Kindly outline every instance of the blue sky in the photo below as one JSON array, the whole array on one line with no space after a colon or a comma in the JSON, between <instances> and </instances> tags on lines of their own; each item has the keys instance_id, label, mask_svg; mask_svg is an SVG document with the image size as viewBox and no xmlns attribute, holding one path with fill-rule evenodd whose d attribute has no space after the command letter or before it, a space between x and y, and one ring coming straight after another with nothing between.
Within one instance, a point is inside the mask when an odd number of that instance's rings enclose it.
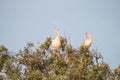
<instances>
[{"instance_id":1,"label":"blue sky","mask_svg":"<svg viewBox=\"0 0 120 80\"><path fill-rule=\"evenodd\" d=\"M37 46L37 42L41 42L40 43L44 42L45 38L49 35L52 37L56 36L55 35L53 31L57 25L60 31L62 36L67 36L67 38L70 38L69 41L73 46L78 47L79 47L82 42L85 38L85 32L89 32L96 37L96 39L93 43L91 49L98 49L104 57L104 59L112 68L116 68L120 62L120 57L119 59L120 53L120 41L120 35L119 37L120 31L120 0L0 0L0 44L2 44L8 47L9 51L13 52L17 52L21 49L23 49L27 42L31 41L35 43Z\"/></svg>"}]
</instances>

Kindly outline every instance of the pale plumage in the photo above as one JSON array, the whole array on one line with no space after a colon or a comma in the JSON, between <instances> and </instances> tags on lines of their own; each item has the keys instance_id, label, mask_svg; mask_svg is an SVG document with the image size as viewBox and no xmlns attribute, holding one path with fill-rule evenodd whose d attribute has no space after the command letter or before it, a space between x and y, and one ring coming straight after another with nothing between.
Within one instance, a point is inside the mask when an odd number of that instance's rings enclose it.
<instances>
[{"instance_id":1,"label":"pale plumage","mask_svg":"<svg viewBox=\"0 0 120 80\"><path fill-rule=\"evenodd\" d=\"M57 37L53 39L51 44L53 49L53 50L58 51L60 49L61 45L61 38L58 28L55 29L56 36Z\"/></svg>"},{"instance_id":2,"label":"pale plumage","mask_svg":"<svg viewBox=\"0 0 120 80\"><path fill-rule=\"evenodd\" d=\"M85 40L84 41L81 47L89 49L92 43L93 39L95 39L90 33L86 33L86 37L89 39Z\"/></svg>"}]
</instances>

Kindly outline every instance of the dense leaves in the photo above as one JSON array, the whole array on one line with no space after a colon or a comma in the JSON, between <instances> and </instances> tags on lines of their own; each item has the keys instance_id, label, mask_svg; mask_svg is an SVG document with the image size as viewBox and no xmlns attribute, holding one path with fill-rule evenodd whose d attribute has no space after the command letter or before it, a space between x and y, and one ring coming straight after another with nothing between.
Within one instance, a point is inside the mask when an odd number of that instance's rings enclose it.
<instances>
[{"instance_id":1,"label":"dense leaves","mask_svg":"<svg viewBox=\"0 0 120 80\"><path fill-rule=\"evenodd\" d=\"M62 49L61 50L57 52L53 52L50 46L50 38L48 37L44 43L39 46L41 47L35 48L33 43L31 42L30 42L25 46L23 50L21 50L15 55L11 57L7 56L8 50L6 47L2 46L0 46L0 71L1 71L0 75L0 79L7 80L120 80L120 66L118 66L115 70L111 70L109 66L109 65L104 62L103 57L97 50L93 50L91 51L88 49L84 48L76 49L72 47L72 45L64 43L63 41L62 45ZM6 74L3 74L4 73Z\"/></svg>"}]
</instances>

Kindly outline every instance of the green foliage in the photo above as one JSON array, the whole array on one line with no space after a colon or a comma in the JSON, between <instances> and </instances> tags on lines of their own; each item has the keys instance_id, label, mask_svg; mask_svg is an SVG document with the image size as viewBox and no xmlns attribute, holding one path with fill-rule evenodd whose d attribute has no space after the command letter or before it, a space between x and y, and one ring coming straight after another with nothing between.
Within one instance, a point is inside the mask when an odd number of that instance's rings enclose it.
<instances>
[{"instance_id":1,"label":"green foliage","mask_svg":"<svg viewBox=\"0 0 120 80\"><path fill-rule=\"evenodd\" d=\"M30 49L34 48L34 44L31 42L30 42L26 45L24 49L19 52L14 56L10 58L5 55L7 53L7 48L5 49L2 47L0 47L0 68L1 72L3 68L4 67L6 71L7 78L13 80L120 80L120 66L113 71L110 69L109 65L104 62L103 59L102 55L100 54L95 50L90 51L90 50L84 48L76 49L73 48L72 45L64 43L64 41L63 40L62 46L62 50L59 52L52 52L50 48L50 37L49 39L47 38L45 42L39 46L36 50L32 50ZM25 70L23 71L24 73L21 72L20 64L21 66L21 64L26 66ZM3 79L2 75L1 77L0 75L0 79ZM4 54L3 54L5 50L6 53ZM98 60L102 59L101 60L101 61Z\"/></svg>"},{"instance_id":2,"label":"green foliage","mask_svg":"<svg viewBox=\"0 0 120 80\"><path fill-rule=\"evenodd\" d=\"M120 65L115 69L115 73L118 79L119 80L120 80Z\"/></svg>"},{"instance_id":3,"label":"green foliage","mask_svg":"<svg viewBox=\"0 0 120 80\"><path fill-rule=\"evenodd\" d=\"M7 52L8 50L5 46L1 45L0 46L0 71L1 71L4 64L8 58Z\"/></svg>"}]
</instances>

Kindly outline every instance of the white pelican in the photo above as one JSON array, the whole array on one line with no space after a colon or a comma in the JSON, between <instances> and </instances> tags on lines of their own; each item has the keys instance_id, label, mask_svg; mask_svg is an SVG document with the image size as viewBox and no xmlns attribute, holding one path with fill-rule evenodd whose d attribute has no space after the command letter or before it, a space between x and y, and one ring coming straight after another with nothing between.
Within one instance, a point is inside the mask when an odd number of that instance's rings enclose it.
<instances>
[{"instance_id":1,"label":"white pelican","mask_svg":"<svg viewBox=\"0 0 120 80\"><path fill-rule=\"evenodd\" d=\"M89 39L85 40L84 39L83 45L82 43L81 48L84 48L89 49L92 43L93 39L95 39L90 33L86 33L86 37Z\"/></svg>"},{"instance_id":2,"label":"white pelican","mask_svg":"<svg viewBox=\"0 0 120 80\"><path fill-rule=\"evenodd\" d=\"M58 51L60 49L61 45L61 38L58 28L54 28L56 29L54 30L56 34L56 38L53 39L51 44L54 51Z\"/></svg>"}]
</instances>

